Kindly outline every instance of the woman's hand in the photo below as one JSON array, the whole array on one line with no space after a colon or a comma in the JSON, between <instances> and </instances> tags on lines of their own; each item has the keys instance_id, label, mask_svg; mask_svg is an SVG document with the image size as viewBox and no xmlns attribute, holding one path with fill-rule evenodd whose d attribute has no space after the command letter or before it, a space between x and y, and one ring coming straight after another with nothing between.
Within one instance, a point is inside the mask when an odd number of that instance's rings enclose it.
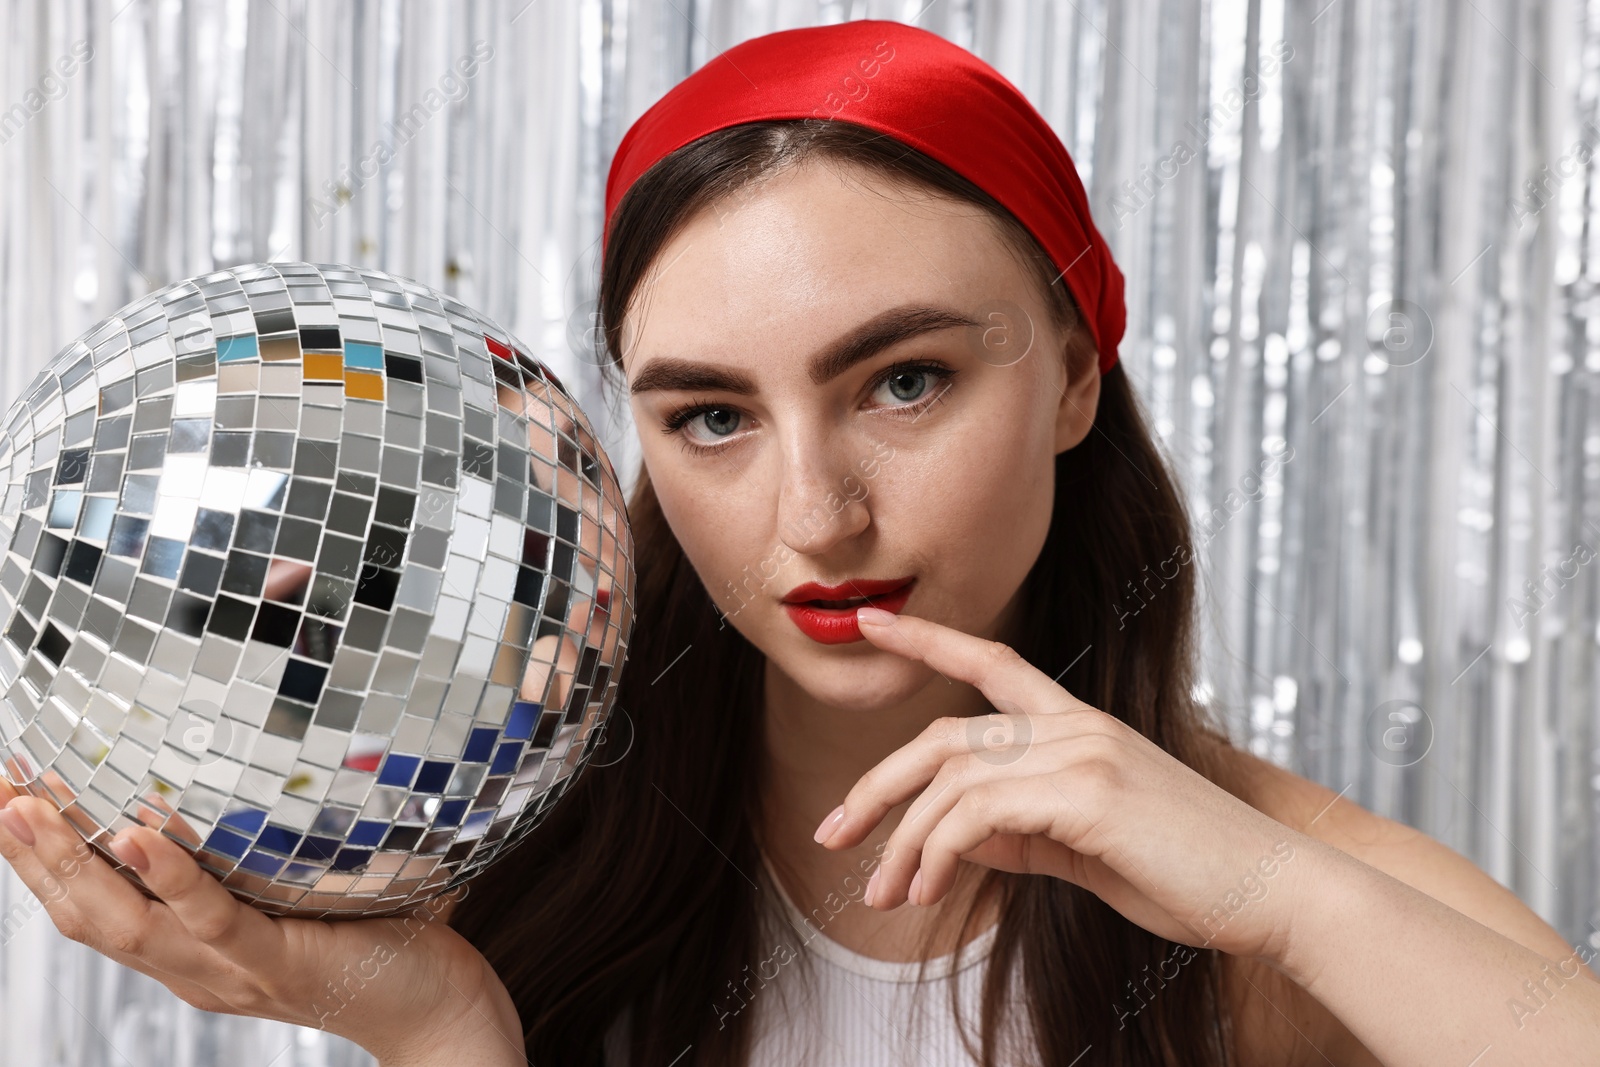
<instances>
[{"instance_id":1,"label":"woman's hand","mask_svg":"<svg viewBox=\"0 0 1600 1067\"><path fill-rule=\"evenodd\" d=\"M860 632L879 648L925 662L944 675L977 686L999 714L939 719L864 775L844 799L842 820L823 841L830 849L858 845L895 805L915 798L891 836L867 891L867 903L878 908L935 903L953 886L959 859L1010 872L1053 875L1088 889L1131 921L1168 940L1249 957L1278 958L1285 949L1300 881L1296 877L1311 861L1295 854L1320 848L1320 843L1282 824L1222 789L1123 722L1078 700L1010 648L921 618L889 615L893 624L876 626L862 608ZM837 811L818 828L824 836Z\"/></svg>"},{"instance_id":2,"label":"woman's hand","mask_svg":"<svg viewBox=\"0 0 1600 1067\"><path fill-rule=\"evenodd\" d=\"M90 847L51 801L20 794L0 776L0 853L41 901L60 933L160 982L188 1004L209 1011L267 1018L325 1030L351 1040L379 1057L384 1065L474 1062L524 1064L522 1028L507 991L482 955L433 913L452 901L440 897L394 918L327 921L272 917L236 899L181 846L147 825L124 830L111 841L111 848L161 900L150 900ZM57 778L57 794L72 795Z\"/></svg>"}]
</instances>

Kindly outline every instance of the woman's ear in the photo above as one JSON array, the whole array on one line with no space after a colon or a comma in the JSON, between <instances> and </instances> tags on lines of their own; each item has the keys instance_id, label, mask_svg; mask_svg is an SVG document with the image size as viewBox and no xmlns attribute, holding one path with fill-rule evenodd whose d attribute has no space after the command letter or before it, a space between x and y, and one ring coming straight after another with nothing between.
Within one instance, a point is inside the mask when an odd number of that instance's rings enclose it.
<instances>
[{"instance_id":1,"label":"woman's ear","mask_svg":"<svg viewBox=\"0 0 1600 1067\"><path fill-rule=\"evenodd\" d=\"M1074 324L1062 344L1062 370L1057 379L1062 391L1056 413L1055 450L1058 454L1076 447L1088 434L1093 425L1099 398L1101 376L1098 365L1098 353L1090 333L1082 324Z\"/></svg>"}]
</instances>

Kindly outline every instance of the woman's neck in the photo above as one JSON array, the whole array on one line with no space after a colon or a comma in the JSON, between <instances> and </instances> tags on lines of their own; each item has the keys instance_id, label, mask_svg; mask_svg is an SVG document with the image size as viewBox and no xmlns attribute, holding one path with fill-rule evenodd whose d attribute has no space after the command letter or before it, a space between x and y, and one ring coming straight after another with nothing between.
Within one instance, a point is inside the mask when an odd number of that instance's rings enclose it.
<instances>
[{"instance_id":1,"label":"woman's neck","mask_svg":"<svg viewBox=\"0 0 1600 1067\"><path fill-rule=\"evenodd\" d=\"M860 901L861 890L882 843L886 842L913 801L899 803L858 846L832 852L812 840L817 824L842 801L861 776L940 717L979 714L992 710L982 694L972 686L935 676L918 694L896 706L868 713L831 706L816 699L767 660L764 679L765 751L760 838L763 850L784 881L784 888L801 911L810 913L831 896L851 902L830 920L823 934L865 955L882 959L918 959L921 941L933 933L933 956L956 948L956 924L952 922L970 904L979 879L966 863L955 889L934 907L902 907L889 912L876 912ZM994 919L986 915L975 933L987 928Z\"/></svg>"}]
</instances>

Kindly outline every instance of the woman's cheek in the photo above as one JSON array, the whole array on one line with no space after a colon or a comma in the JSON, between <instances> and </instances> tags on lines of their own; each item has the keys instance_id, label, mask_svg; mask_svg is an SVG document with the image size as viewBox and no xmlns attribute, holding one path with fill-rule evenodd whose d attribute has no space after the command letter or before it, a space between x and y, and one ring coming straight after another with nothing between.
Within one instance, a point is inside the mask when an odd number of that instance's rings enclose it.
<instances>
[{"instance_id":1,"label":"woman's cheek","mask_svg":"<svg viewBox=\"0 0 1600 1067\"><path fill-rule=\"evenodd\" d=\"M776 584L782 574L772 559L775 550L770 545L764 553L761 543L748 539L751 532L768 528L771 524L749 521L749 517L697 504L686 515L675 514L663 497L663 513L676 535L688 561L721 614L731 617L749 612L762 597L779 598L783 592ZM720 515L717 521L707 521L708 514Z\"/></svg>"},{"instance_id":2,"label":"woman's cheek","mask_svg":"<svg viewBox=\"0 0 1600 1067\"><path fill-rule=\"evenodd\" d=\"M914 496L915 526L929 532L923 540L929 549L939 548L945 558L961 561L964 577L977 595L1005 603L1037 557L1046 539L1053 509L1053 453L1040 453L1037 441L1018 435L977 434L962 441L960 454L948 457L941 465L940 475L927 481Z\"/></svg>"}]
</instances>

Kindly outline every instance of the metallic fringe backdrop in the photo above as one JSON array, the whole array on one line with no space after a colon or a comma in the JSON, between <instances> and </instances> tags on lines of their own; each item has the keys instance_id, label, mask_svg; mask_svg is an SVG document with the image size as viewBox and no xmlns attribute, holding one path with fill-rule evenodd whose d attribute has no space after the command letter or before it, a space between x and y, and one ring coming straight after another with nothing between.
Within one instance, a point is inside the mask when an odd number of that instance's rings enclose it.
<instances>
[{"instance_id":1,"label":"metallic fringe backdrop","mask_svg":"<svg viewBox=\"0 0 1600 1067\"><path fill-rule=\"evenodd\" d=\"M1600 946L1597 843L1600 574L1600 329L1590 325L1600 256L1591 156L1599 138L1600 0L1309 0L880 0L487 0L471 3L202 0L0 0L0 402L8 405L54 352L123 303L171 281L243 262L290 258L370 265L444 289L508 325L578 391L629 487L638 462L625 403L600 393L592 352L596 254L605 167L625 126L673 83L730 44L773 29L866 16L916 22L977 51L1021 87L1059 131L1090 186L1096 216L1128 278L1129 330L1121 352L1189 492L1196 533L1160 570L1196 565L1205 590L1203 698L1221 707L1240 743L1464 851L1565 934ZM8 1064L369 1064L361 1049L313 1031L190 1009L153 982L59 936L39 902L6 870L0 888L0 1025ZM1162 611L1160 574L1106 611Z\"/></svg>"}]
</instances>

